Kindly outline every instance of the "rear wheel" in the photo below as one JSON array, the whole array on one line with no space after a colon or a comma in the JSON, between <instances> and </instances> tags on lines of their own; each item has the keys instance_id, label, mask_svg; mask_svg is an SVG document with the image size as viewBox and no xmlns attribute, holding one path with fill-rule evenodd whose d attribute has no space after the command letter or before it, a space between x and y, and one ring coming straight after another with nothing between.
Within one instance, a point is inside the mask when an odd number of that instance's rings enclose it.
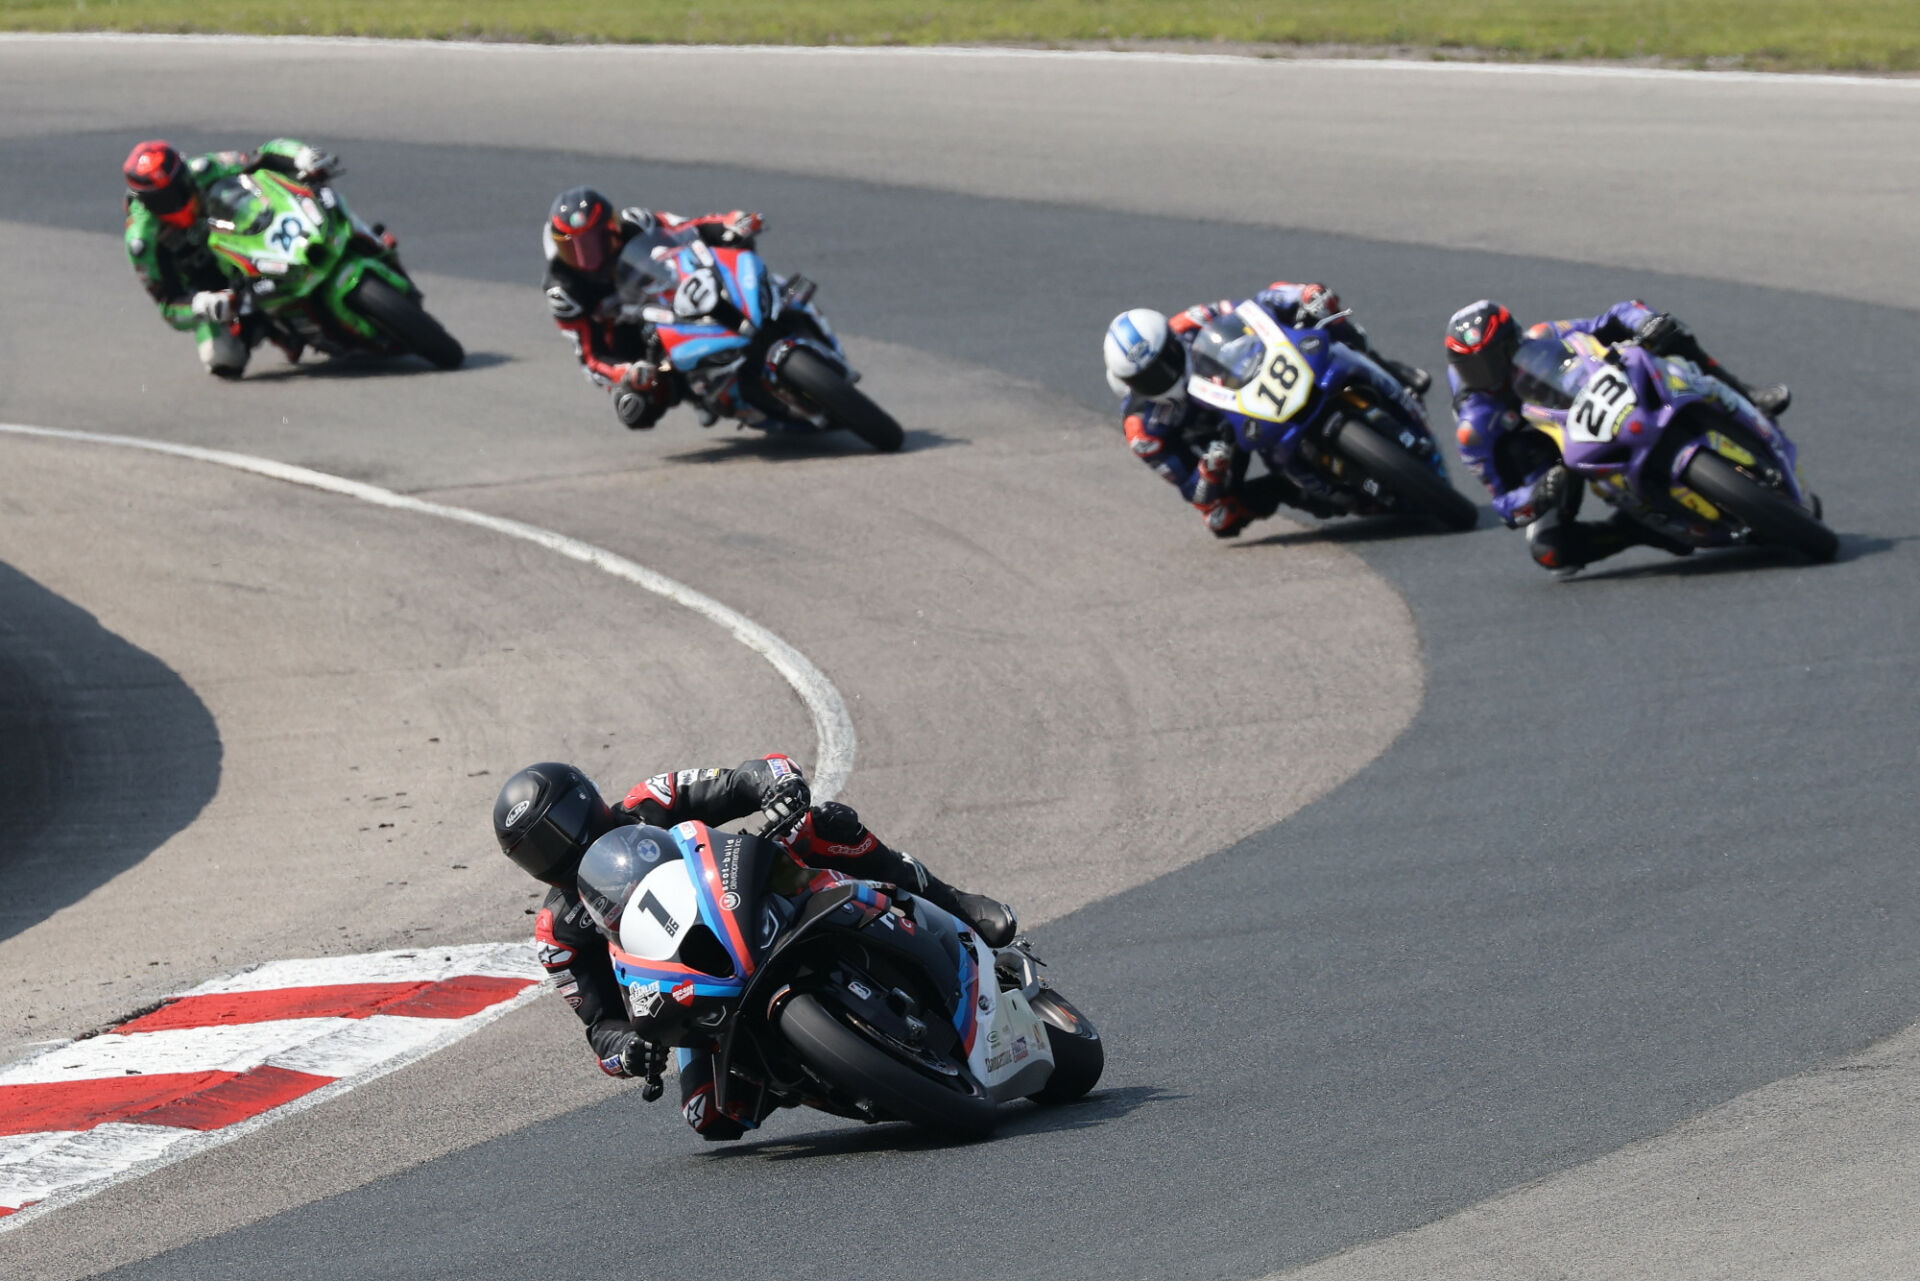
<instances>
[{"instance_id":1,"label":"rear wheel","mask_svg":"<svg viewBox=\"0 0 1920 1281\"><path fill-rule=\"evenodd\" d=\"M1786 496L1745 474L1727 459L1704 448L1687 465L1684 483L1751 530L1757 543L1794 549L1820 563L1834 560L1839 547L1838 536L1810 512Z\"/></svg>"},{"instance_id":2,"label":"rear wheel","mask_svg":"<svg viewBox=\"0 0 1920 1281\"><path fill-rule=\"evenodd\" d=\"M780 1030L803 1062L842 1091L870 1101L878 1112L960 1140L983 1138L992 1132L997 1121L997 1107L964 1069L954 1078L936 1078L905 1063L840 1021L819 1000L806 994L790 998L779 1014Z\"/></svg>"},{"instance_id":3,"label":"rear wheel","mask_svg":"<svg viewBox=\"0 0 1920 1281\"><path fill-rule=\"evenodd\" d=\"M780 366L780 379L821 408L834 425L849 430L880 452L896 452L904 443L904 430L888 413L849 383L844 375L816 353L804 347L795 347Z\"/></svg>"},{"instance_id":4,"label":"rear wheel","mask_svg":"<svg viewBox=\"0 0 1920 1281\"><path fill-rule=\"evenodd\" d=\"M1418 512L1457 532L1472 529L1478 522L1477 508L1425 463L1363 422L1349 419L1342 425L1334 441L1340 452L1394 497Z\"/></svg>"},{"instance_id":5,"label":"rear wheel","mask_svg":"<svg viewBox=\"0 0 1920 1281\"><path fill-rule=\"evenodd\" d=\"M377 276L368 273L355 288L347 299L352 307L408 350L442 369L458 368L464 361L464 348L419 303Z\"/></svg>"},{"instance_id":6,"label":"rear wheel","mask_svg":"<svg viewBox=\"0 0 1920 1281\"><path fill-rule=\"evenodd\" d=\"M1096 1085L1104 1069L1104 1048L1098 1032L1090 1020L1056 992L1049 989L1040 992L1030 1004L1047 1025L1048 1038L1056 1066L1043 1088L1027 1097L1040 1104L1061 1104L1080 1099Z\"/></svg>"}]
</instances>

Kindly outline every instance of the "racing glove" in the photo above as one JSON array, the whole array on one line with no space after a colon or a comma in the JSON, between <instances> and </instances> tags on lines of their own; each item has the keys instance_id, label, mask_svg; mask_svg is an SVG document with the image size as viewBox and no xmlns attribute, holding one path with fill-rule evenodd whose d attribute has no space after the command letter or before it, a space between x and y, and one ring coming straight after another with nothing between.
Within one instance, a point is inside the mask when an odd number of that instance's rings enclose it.
<instances>
[{"instance_id":1,"label":"racing glove","mask_svg":"<svg viewBox=\"0 0 1920 1281\"><path fill-rule=\"evenodd\" d=\"M304 182L329 179L341 172L339 157L306 144L295 153L294 161L297 178Z\"/></svg>"},{"instance_id":2,"label":"racing glove","mask_svg":"<svg viewBox=\"0 0 1920 1281\"><path fill-rule=\"evenodd\" d=\"M1689 328L1669 313L1654 313L1641 322L1635 331L1634 340L1653 355L1663 356L1677 352L1684 354L1692 335Z\"/></svg>"},{"instance_id":3,"label":"racing glove","mask_svg":"<svg viewBox=\"0 0 1920 1281\"><path fill-rule=\"evenodd\" d=\"M795 772L774 778L762 791L760 803L764 815L770 823L779 823L795 817L808 809L811 795L809 784Z\"/></svg>"},{"instance_id":4,"label":"racing glove","mask_svg":"<svg viewBox=\"0 0 1920 1281\"><path fill-rule=\"evenodd\" d=\"M191 312L196 319L217 325L225 325L232 321L236 313L236 301L234 292L230 290L204 291L196 293L191 300Z\"/></svg>"},{"instance_id":5,"label":"racing glove","mask_svg":"<svg viewBox=\"0 0 1920 1281\"><path fill-rule=\"evenodd\" d=\"M1338 294L1322 284L1306 284L1302 288L1298 309L1303 325L1309 326L1316 325L1343 309Z\"/></svg>"},{"instance_id":6,"label":"racing glove","mask_svg":"<svg viewBox=\"0 0 1920 1281\"><path fill-rule=\"evenodd\" d=\"M619 1056L621 1076L645 1078L641 1093L644 1101L651 1102L661 1097L664 1087L660 1076L666 1064L667 1050L663 1047L654 1045L635 1034Z\"/></svg>"},{"instance_id":7,"label":"racing glove","mask_svg":"<svg viewBox=\"0 0 1920 1281\"><path fill-rule=\"evenodd\" d=\"M762 214L735 210L726 215L724 226L725 236L729 242L751 240L763 231L765 224Z\"/></svg>"}]
</instances>

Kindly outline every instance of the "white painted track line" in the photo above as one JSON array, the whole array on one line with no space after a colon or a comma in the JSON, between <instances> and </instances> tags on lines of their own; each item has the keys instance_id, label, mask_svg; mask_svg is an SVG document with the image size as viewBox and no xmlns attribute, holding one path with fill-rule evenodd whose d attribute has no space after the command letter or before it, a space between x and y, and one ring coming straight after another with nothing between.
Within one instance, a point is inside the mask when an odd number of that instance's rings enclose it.
<instances>
[{"instance_id":1,"label":"white painted track line","mask_svg":"<svg viewBox=\"0 0 1920 1281\"><path fill-rule=\"evenodd\" d=\"M771 664L798 694L814 722L817 739L811 782L815 800L832 800L850 777L857 741L850 711L832 683L804 654L770 630L741 613L684 584L603 548L533 525L464 508L424 500L319 471L254 456L163 441L0 422L0 433L138 450L209 463L355 499L378 506L440 518L526 541L587 565L676 603L711 621Z\"/></svg>"}]
</instances>

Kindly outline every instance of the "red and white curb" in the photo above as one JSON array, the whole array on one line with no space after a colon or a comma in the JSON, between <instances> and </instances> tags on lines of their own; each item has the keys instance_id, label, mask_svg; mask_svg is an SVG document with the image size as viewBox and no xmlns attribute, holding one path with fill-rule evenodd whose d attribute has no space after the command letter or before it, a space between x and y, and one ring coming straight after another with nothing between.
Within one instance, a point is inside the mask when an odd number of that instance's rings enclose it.
<instances>
[{"instance_id":1,"label":"red and white curb","mask_svg":"<svg viewBox=\"0 0 1920 1281\"><path fill-rule=\"evenodd\" d=\"M356 956L271 962L171 997L161 1007L91 1037L58 1044L0 1069L0 1232L127 1179L227 1141L404 1066L475 1031L539 992L542 973L529 942L417 949Z\"/></svg>"}]
</instances>

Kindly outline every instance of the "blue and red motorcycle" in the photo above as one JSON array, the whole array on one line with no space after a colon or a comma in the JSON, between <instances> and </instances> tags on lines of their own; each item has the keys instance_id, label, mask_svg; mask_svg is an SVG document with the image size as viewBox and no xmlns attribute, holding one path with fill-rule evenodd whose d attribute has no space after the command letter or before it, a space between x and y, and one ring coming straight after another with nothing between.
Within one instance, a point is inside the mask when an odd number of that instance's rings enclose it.
<instances>
[{"instance_id":1,"label":"blue and red motorcycle","mask_svg":"<svg viewBox=\"0 0 1920 1281\"><path fill-rule=\"evenodd\" d=\"M1333 511L1357 515L1397 512L1423 515L1453 530L1471 529L1477 522L1476 505L1452 488L1420 405L1413 395L1367 354L1335 341L1321 330L1344 311L1311 329L1294 329L1281 325L1256 302L1250 301L1205 325L1195 337L1190 355L1188 395L1218 412L1235 445Z\"/></svg>"},{"instance_id":2,"label":"blue and red motorcycle","mask_svg":"<svg viewBox=\"0 0 1920 1281\"><path fill-rule=\"evenodd\" d=\"M714 1054L715 1106L764 1115L774 1107L802 1105L865 1122L901 1120L950 1137L981 1138L995 1127L999 1103L1025 1097L1044 1104L1072 1101L1092 1089L1104 1069L1104 1046L1092 1023L1038 975L1038 963L1025 939L991 950L963 920L899 889L803 867L777 841L786 834L779 823L760 835L726 832L688 821L669 829L622 825L596 840L576 876L582 900L610 940L610 954L635 1027L650 1043ZM658 1097L656 1071L647 1080L647 1097Z\"/></svg>"},{"instance_id":3,"label":"blue and red motorcycle","mask_svg":"<svg viewBox=\"0 0 1920 1281\"><path fill-rule=\"evenodd\" d=\"M685 242L665 233L633 239L623 250L614 275L624 318L649 325L658 340L663 367L678 373L704 426L725 418L765 432L803 432L846 428L880 452L898 451L905 440L900 424L854 386L858 378L825 316L813 305L814 283L801 276L777 277L752 248L711 246L696 239Z\"/></svg>"},{"instance_id":4,"label":"blue and red motorcycle","mask_svg":"<svg viewBox=\"0 0 1920 1281\"><path fill-rule=\"evenodd\" d=\"M1822 505L1799 476L1796 448L1775 423L1738 392L1685 359L1657 357L1632 341L1611 346L1585 333L1535 339L1522 343L1515 355L1516 383L1527 424L1549 440L1569 470L1604 501L1671 538L1702 548L1758 543L1792 549L1816 561L1831 561L1838 552L1838 536L1822 522Z\"/></svg>"}]
</instances>

